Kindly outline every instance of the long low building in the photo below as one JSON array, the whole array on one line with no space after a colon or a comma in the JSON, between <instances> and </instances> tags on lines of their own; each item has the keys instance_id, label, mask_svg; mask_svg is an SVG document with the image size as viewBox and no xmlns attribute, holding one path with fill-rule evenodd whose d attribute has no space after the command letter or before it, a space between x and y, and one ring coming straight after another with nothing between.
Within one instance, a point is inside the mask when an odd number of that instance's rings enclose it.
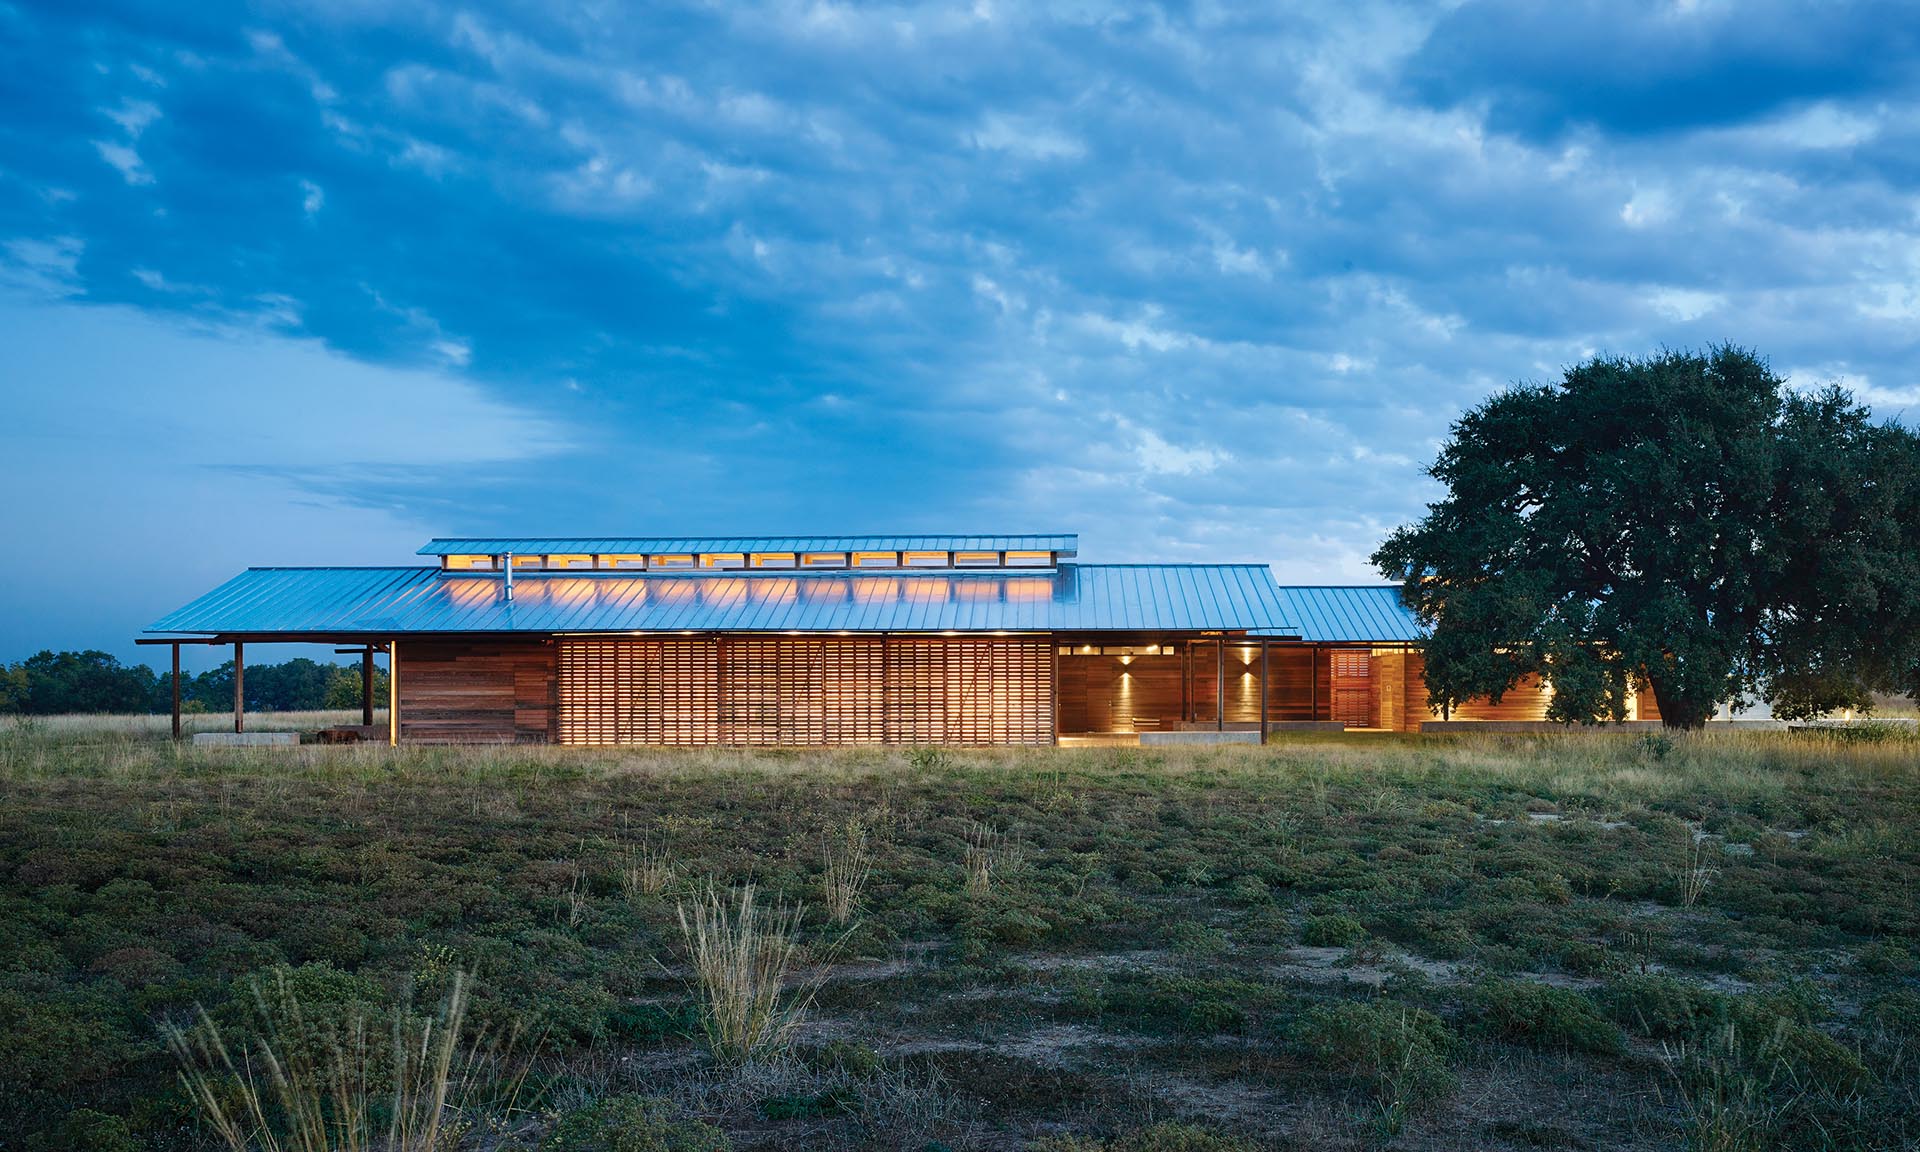
<instances>
[{"instance_id":1,"label":"long low building","mask_svg":"<svg viewBox=\"0 0 1920 1152\"><path fill-rule=\"evenodd\" d=\"M1083 564L1074 535L829 537L437 539L420 550L431 564L396 568L252 568L153 624L142 643L172 645L176 671L181 644L232 645L236 660L236 728L248 644L329 643L361 654L369 684L376 653L389 660L391 694L385 736L394 743L517 743L774 746L860 744L1042 745L1163 730L1252 728L1311 721L1357 729L1415 730L1429 717L1418 649L1422 632L1393 587L1283 587L1263 564ZM1453 718L1538 719L1545 711L1545 692L1534 685Z\"/></svg>"}]
</instances>

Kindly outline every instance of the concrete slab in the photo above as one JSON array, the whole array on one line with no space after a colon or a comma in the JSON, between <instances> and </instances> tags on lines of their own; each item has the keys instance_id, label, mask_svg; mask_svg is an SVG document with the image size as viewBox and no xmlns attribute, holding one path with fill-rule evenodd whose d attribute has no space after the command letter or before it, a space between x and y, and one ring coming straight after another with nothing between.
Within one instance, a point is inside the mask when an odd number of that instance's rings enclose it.
<instances>
[{"instance_id":1,"label":"concrete slab","mask_svg":"<svg viewBox=\"0 0 1920 1152\"><path fill-rule=\"evenodd\" d=\"M294 732L212 732L193 734L193 745L200 747L294 747L299 745L299 734Z\"/></svg>"},{"instance_id":2,"label":"concrete slab","mask_svg":"<svg viewBox=\"0 0 1920 1152\"><path fill-rule=\"evenodd\" d=\"M1208 730L1204 731L1174 731L1144 732L1140 734L1139 741L1142 746L1205 745L1223 745L1227 744L1256 745L1260 744L1260 734L1256 731Z\"/></svg>"}]
</instances>

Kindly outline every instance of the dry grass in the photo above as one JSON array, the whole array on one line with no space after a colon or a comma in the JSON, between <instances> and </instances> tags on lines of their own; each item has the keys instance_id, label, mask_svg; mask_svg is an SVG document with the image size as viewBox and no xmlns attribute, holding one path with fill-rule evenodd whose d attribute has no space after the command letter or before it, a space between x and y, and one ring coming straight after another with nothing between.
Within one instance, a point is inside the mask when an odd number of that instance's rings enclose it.
<instances>
[{"instance_id":1,"label":"dry grass","mask_svg":"<svg viewBox=\"0 0 1920 1152\"><path fill-rule=\"evenodd\" d=\"M435 1017L420 1019L397 1013L388 1052L377 1051L363 1014L325 1026L311 1019L282 976L274 987L254 989L261 1031L251 1050L235 1060L212 1017L202 1009L192 1029L167 1028L164 1038L179 1064L179 1081L216 1138L234 1152L439 1152L458 1136L460 1098L495 1071L487 1051L461 1043L467 1001L467 976L456 972L448 997Z\"/></svg>"},{"instance_id":2,"label":"dry grass","mask_svg":"<svg viewBox=\"0 0 1920 1152\"><path fill-rule=\"evenodd\" d=\"M984 895L991 891L996 876L1017 866L1019 859L1018 848L1010 844L1006 834L982 824L976 824L969 828L965 845L964 864L967 892L976 895Z\"/></svg>"},{"instance_id":3,"label":"dry grass","mask_svg":"<svg viewBox=\"0 0 1920 1152\"><path fill-rule=\"evenodd\" d=\"M834 924L845 925L851 921L873 867L874 857L865 823L859 817L850 817L828 838L824 850L823 886L826 907Z\"/></svg>"},{"instance_id":4,"label":"dry grass","mask_svg":"<svg viewBox=\"0 0 1920 1152\"><path fill-rule=\"evenodd\" d=\"M739 887L728 901L711 882L699 899L677 906L678 922L693 974L702 1027L713 1056L724 1064L739 1064L784 1051L811 1004L812 989L802 989L790 997L785 986L799 950L802 909L777 904L770 910L759 904L756 887L750 883Z\"/></svg>"}]
</instances>

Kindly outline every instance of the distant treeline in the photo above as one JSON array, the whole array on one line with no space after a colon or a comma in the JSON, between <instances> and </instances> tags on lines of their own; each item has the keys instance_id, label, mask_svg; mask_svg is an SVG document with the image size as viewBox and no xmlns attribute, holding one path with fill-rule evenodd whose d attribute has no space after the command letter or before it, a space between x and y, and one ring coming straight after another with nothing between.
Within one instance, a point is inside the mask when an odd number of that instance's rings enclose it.
<instances>
[{"instance_id":1,"label":"distant treeline","mask_svg":"<svg viewBox=\"0 0 1920 1152\"><path fill-rule=\"evenodd\" d=\"M144 664L123 665L109 652L91 651L43 651L23 661L0 666L0 714L50 715L76 713L167 713L171 707L171 673L158 673ZM244 694L248 711L297 711L358 709L361 705L360 669L297 658L278 664L248 664L245 669ZM191 712L232 711L235 665L230 661L198 675L181 674L182 709ZM375 703L385 700L386 672L376 668Z\"/></svg>"}]
</instances>

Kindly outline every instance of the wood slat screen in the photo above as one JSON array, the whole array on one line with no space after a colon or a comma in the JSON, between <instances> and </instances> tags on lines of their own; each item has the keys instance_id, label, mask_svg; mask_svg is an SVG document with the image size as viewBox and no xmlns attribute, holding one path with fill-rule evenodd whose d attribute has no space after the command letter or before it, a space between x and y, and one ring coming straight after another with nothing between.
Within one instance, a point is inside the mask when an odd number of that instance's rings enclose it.
<instances>
[{"instance_id":1,"label":"wood slat screen","mask_svg":"<svg viewBox=\"0 0 1920 1152\"><path fill-rule=\"evenodd\" d=\"M712 641L703 639L560 642L558 739L561 744L638 744L683 746L721 743L717 655Z\"/></svg>"},{"instance_id":2,"label":"wood slat screen","mask_svg":"<svg viewBox=\"0 0 1920 1152\"><path fill-rule=\"evenodd\" d=\"M1052 652L1046 638L853 638L732 636L723 638L567 640L560 642L558 740L566 744L736 744L766 746L877 744L1050 744L1053 740Z\"/></svg>"}]
</instances>

